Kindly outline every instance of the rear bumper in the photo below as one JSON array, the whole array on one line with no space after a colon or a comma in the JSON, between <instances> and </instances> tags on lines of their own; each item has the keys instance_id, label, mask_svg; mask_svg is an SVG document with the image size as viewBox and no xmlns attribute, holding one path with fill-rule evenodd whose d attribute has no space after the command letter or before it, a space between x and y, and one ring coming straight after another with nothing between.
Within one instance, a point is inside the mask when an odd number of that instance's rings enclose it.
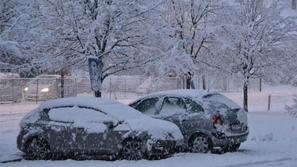
<instances>
[{"instance_id":1,"label":"rear bumper","mask_svg":"<svg viewBox=\"0 0 297 167\"><path fill-rule=\"evenodd\" d=\"M228 136L224 134L220 134L218 133L214 134L212 138L213 146L215 147L219 147L229 145L238 144L243 142L246 141L249 133L249 131L247 131L245 132L236 134L228 135Z\"/></svg>"}]
</instances>

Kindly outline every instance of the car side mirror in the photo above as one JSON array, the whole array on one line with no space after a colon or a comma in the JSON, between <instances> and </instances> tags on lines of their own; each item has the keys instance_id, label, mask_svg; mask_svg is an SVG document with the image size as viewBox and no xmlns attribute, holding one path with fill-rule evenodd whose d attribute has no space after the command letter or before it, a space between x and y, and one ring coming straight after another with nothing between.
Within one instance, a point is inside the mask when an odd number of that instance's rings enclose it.
<instances>
[{"instance_id":1,"label":"car side mirror","mask_svg":"<svg viewBox=\"0 0 297 167\"><path fill-rule=\"evenodd\" d=\"M113 121L104 121L103 124L106 125L107 129L110 130L111 130L115 127Z\"/></svg>"},{"instance_id":2,"label":"car side mirror","mask_svg":"<svg viewBox=\"0 0 297 167\"><path fill-rule=\"evenodd\" d=\"M182 121L186 121L189 120L190 114L188 112L184 112L186 113L180 115L179 119Z\"/></svg>"}]
</instances>

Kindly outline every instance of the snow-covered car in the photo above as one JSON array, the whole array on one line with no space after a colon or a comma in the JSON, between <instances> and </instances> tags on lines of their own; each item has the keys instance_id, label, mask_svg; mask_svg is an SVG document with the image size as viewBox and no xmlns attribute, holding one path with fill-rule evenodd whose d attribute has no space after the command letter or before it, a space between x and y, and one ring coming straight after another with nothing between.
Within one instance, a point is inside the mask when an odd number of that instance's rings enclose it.
<instances>
[{"instance_id":1,"label":"snow-covered car","mask_svg":"<svg viewBox=\"0 0 297 167\"><path fill-rule=\"evenodd\" d=\"M173 122L179 127L183 134L185 140L182 148L185 148L192 152L201 152L205 153L212 150L217 147L224 151L234 151L238 150L242 142L246 141L249 132L247 120L247 113L233 101L218 93L212 93L196 90L173 90L169 91L157 92L141 98L130 104L130 106L151 117Z\"/></svg>"},{"instance_id":2,"label":"snow-covered car","mask_svg":"<svg viewBox=\"0 0 297 167\"><path fill-rule=\"evenodd\" d=\"M74 157L94 155L105 158L121 158L135 160L143 158L147 158L168 156L172 154L176 144L183 141L183 137L178 127L171 122L155 119L145 115L128 106L112 101L99 98L67 98L47 101L43 103L36 109L26 115L20 123L21 129L17 139L17 148L25 153L24 157L28 159L45 159L52 158L58 155Z\"/></svg>"}]
</instances>

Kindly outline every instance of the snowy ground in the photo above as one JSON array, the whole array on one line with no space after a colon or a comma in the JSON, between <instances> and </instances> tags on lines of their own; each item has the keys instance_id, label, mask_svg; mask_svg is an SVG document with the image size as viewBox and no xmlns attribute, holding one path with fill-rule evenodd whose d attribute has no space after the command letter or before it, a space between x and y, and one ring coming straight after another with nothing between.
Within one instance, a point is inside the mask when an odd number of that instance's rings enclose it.
<instances>
[{"instance_id":1,"label":"snowy ground","mask_svg":"<svg viewBox=\"0 0 297 167\"><path fill-rule=\"evenodd\" d=\"M274 93L278 93L280 97L286 97L285 94L292 94L292 90L286 89L280 92L276 92L272 90L267 91L260 94L252 94L253 101L254 105L251 106L251 111L248 115L249 119L250 133L248 141L243 144L238 152L222 154L201 154L181 153L177 154L170 158L162 160L152 161L143 160L141 161L116 161L112 162L104 161L76 161L72 160L60 161L27 161L23 160L19 162L0 163L0 166L16 167L17 166L23 167L24 166L36 167L45 166L53 166L57 167L64 166L70 166L74 167L79 166L98 167L102 166L107 167L123 166L144 167L153 167L157 166L164 167L176 167L185 166L189 167L193 166L210 167L239 167L243 166L254 167L269 167L273 166L290 167L297 167L297 119L292 118L284 112L284 103L287 103L289 99L284 98L280 98L278 105L279 110L267 111L265 109L266 104L262 104L263 99L267 94ZM0 105L0 162L19 158L21 154L16 148L16 138L18 131L18 122L24 115L26 113L36 106L35 104L17 104L13 105L9 104L7 105ZM240 101L239 95L233 93L228 95L230 97L237 101ZM261 111L263 105L263 110Z\"/></svg>"}]
</instances>

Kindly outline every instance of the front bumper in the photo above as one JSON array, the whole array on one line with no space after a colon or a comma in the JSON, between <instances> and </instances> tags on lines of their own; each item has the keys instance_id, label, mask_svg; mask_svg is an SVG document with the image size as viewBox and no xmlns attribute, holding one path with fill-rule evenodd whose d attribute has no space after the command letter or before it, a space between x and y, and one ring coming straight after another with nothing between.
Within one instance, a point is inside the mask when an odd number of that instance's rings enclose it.
<instances>
[{"instance_id":1,"label":"front bumper","mask_svg":"<svg viewBox=\"0 0 297 167\"><path fill-rule=\"evenodd\" d=\"M21 151L23 151L23 147L22 140L23 136L19 134L17 137L16 144L17 144L17 148Z\"/></svg>"},{"instance_id":2,"label":"front bumper","mask_svg":"<svg viewBox=\"0 0 297 167\"><path fill-rule=\"evenodd\" d=\"M221 133L217 133L213 134L212 140L214 148L215 147L220 147L228 145L238 144L243 142L246 141L249 133L248 129L247 131L242 133L238 133L230 135L227 136L227 135Z\"/></svg>"},{"instance_id":3,"label":"front bumper","mask_svg":"<svg viewBox=\"0 0 297 167\"><path fill-rule=\"evenodd\" d=\"M166 141L160 140L154 141L150 140L149 142L148 140L147 147L148 155L153 156L164 156L173 154L175 150L176 142L177 141Z\"/></svg>"}]
</instances>

